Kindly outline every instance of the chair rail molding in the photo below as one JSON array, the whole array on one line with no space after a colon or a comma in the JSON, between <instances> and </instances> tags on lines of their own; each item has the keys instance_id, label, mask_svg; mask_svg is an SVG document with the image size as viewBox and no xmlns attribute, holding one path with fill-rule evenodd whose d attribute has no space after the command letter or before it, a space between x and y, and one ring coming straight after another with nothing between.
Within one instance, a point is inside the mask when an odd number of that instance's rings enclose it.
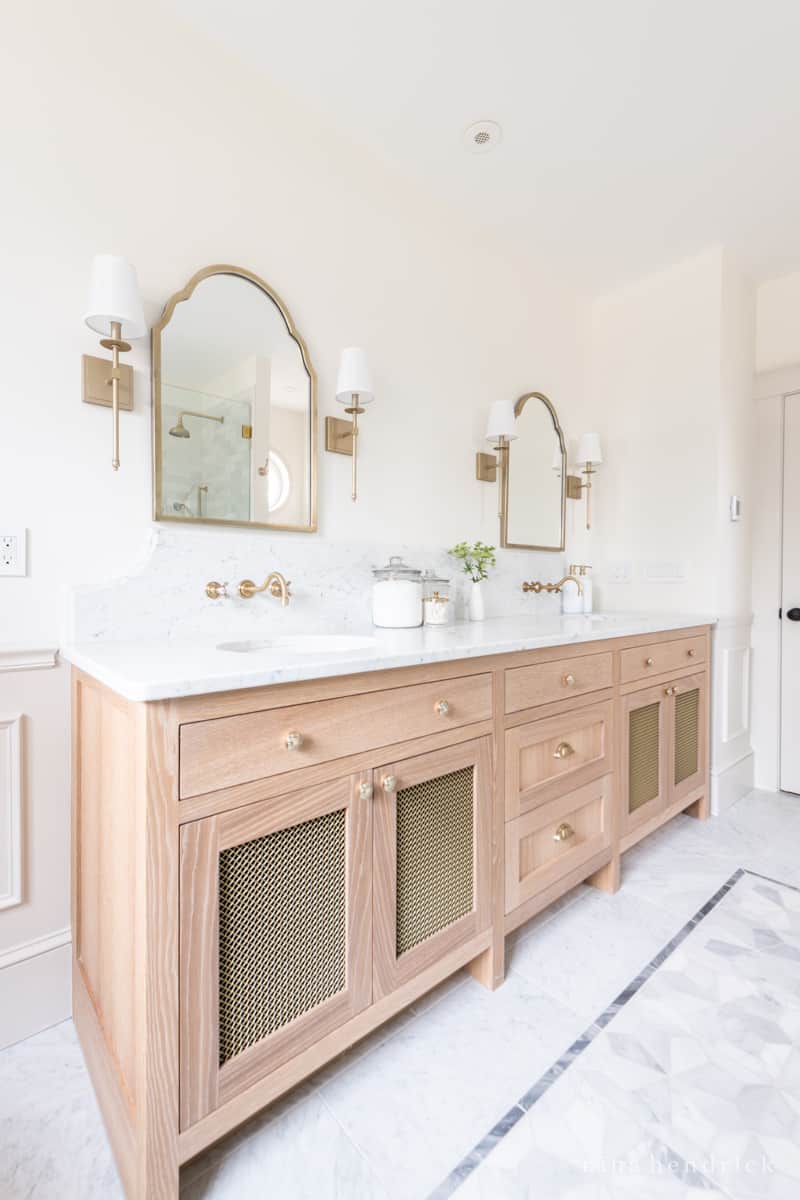
<instances>
[{"instance_id":1,"label":"chair rail molding","mask_svg":"<svg viewBox=\"0 0 800 1200\"><path fill-rule=\"evenodd\" d=\"M55 667L57 658L57 648L46 646L33 645L29 646L0 646L0 672L45 669Z\"/></svg>"},{"instance_id":2,"label":"chair rail molding","mask_svg":"<svg viewBox=\"0 0 800 1200\"><path fill-rule=\"evenodd\" d=\"M22 898L22 795L21 772L21 741L22 713L8 716L0 715L0 910L19 905Z\"/></svg>"}]
</instances>

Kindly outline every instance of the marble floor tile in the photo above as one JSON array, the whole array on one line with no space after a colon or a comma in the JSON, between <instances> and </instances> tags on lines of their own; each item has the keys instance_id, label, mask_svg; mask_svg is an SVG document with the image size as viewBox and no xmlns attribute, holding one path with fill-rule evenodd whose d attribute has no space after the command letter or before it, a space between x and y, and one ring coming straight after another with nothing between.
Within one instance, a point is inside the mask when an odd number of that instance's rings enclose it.
<instances>
[{"instance_id":1,"label":"marble floor tile","mask_svg":"<svg viewBox=\"0 0 800 1200\"><path fill-rule=\"evenodd\" d=\"M121 1200L123 1195L94 1094L72 1022L65 1022L0 1052L0 1197L6 1200L83 1200L88 1197Z\"/></svg>"},{"instance_id":2,"label":"marble floor tile","mask_svg":"<svg viewBox=\"0 0 800 1200\"><path fill-rule=\"evenodd\" d=\"M233 1151L209 1166L207 1171L182 1179L181 1200L307 1200L354 1200L361 1197L377 1200L385 1200L387 1194L363 1154L347 1136L316 1091L255 1133L241 1140Z\"/></svg>"},{"instance_id":3,"label":"marble floor tile","mask_svg":"<svg viewBox=\"0 0 800 1200\"><path fill-rule=\"evenodd\" d=\"M543 991L579 1014L588 1026L681 927L680 919L639 898L621 891L612 897L587 887L581 896L553 921L546 923L511 948L508 966Z\"/></svg>"},{"instance_id":4,"label":"marble floor tile","mask_svg":"<svg viewBox=\"0 0 800 1200\"><path fill-rule=\"evenodd\" d=\"M513 972L502 987L491 994L471 979L401 1031L383 1046L323 1087L321 1094L354 1142L362 1147L390 1195L400 1200L426 1196L473 1145L489 1130L532 1079L538 1078L581 1031L583 1019Z\"/></svg>"}]
</instances>

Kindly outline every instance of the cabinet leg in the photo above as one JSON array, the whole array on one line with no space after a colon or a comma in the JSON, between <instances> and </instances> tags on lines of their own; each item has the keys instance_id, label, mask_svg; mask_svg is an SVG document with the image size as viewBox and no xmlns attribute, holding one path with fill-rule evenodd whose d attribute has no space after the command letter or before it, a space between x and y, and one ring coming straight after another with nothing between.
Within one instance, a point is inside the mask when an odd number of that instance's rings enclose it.
<instances>
[{"instance_id":1,"label":"cabinet leg","mask_svg":"<svg viewBox=\"0 0 800 1200\"><path fill-rule=\"evenodd\" d=\"M614 893L618 891L620 886L620 857L617 853L608 864L584 880L587 884L607 893Z\"/></svg>"},{"instance_id":2,"label":"cabinet leg","mask_svg":"<svg viewBox=\"0 0 800 1200\"><path fill-rule=\"evenodd\" d=\"M505 937L500 937L481 954L467 964L467 968L475 979L482 985L490 990L495 990L505 981Z\"/></svg>"},{"instance_id":3,"label":"cabinet leg","mask_svg":"<svg viewBox=\"0 0 800 1200\"><path fill-rule=\"evenodd\" d=\"M710 815L710 806L708 796L705 794L685 809L685 814L700 820L707 820Z\"/></svg>"}]
</instances>

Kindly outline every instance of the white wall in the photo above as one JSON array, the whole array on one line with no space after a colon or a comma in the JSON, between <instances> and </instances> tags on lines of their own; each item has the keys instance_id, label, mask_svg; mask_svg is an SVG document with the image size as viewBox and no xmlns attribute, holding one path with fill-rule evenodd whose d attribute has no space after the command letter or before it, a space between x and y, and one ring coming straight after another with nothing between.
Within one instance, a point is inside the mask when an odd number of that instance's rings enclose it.
<instances>
[{"instance_id":1,"label":"white wall","mask_svg":"<svg viewBox=\"0 0 800 1200\"><path fill-rule=\"evenodd\" d=\"M340 346L363 343L370 353L377 396L362 424L359 504L349 500L349 459L320 453L320 538L326 542L402 542L440 548L463 538L498 539L495 490L473 479L488 403L536 388L551 395L569 432L581 385L581 306L552 278L536 277L497 256L485 239L305 115L241 65L172 22L162 6L142 3L124 27L96 0L47 7L45 38L39 5L17 5L5 12L0 54L0 102L9 119L4 127L3 239L0 248L0 327L3 331L3 436L0 445L0 517L30 528L29 577L0 580L0 638L5 641L55 640L64 610L66 585L102 580L132 565L147 541L151 499L149 363L146 343L134 347L135 413L122 415L122 468L116 475L110 469L110 414L80 402L80 355L101 352L82 319L90 257L101 250L123 254L136 263L151 319L196 269L214 262L241 264L263 276L282 295L307 343L318 374L321 415L335 412L334 377ZM52 768L28 779L24 797L27 863L58 861L54 870L28 869L22 906L0 914L0 953L68 927L67 706L62 672L47 672L47 699L31 699L24 675L9 675L7 703L26 713L37 752ZM559 556L518 556L519 570L556 578ZM20 1036L24 1023L17 1020L4 1036ZM27 1008L26 988L15 990L21 1008ZM255 572L281 562L252 563ZM186 534L202 547L203 533Z\"/></svg>"},{"instance_id":2,"label":"white wall","mask_svg":"<svg viewBox=\"0 0 800 1200\"><path fill-rule=\"evenodd\" d=\"M757 290L756 370L760 373L773 371L800 363L800 271L764 282Z\"/></svg>"},{"instance_id":3,"label":"white wall","mask_svg":"<svg viewBox=\"0 0 800 1200\"><path fill-rule=\"evenodd\" d=\"M753 290L723 250L715 248L597 301L592 305L583 424L600 432L605 458L593 484L594 526L591 535L576 529L570 545L570 558L594 563L599 602L609 610L678 610L710 613L721 618L715 644L712 769L713 799L719 805L737 797L750 782L749 698L751 538L753 493L751 484L754 317ZM743 519L735 524L729 520L729 500L734 493L743 499ZM726 790L721 777L730 771L737 777Z\"/></svg>"}]
</instances>

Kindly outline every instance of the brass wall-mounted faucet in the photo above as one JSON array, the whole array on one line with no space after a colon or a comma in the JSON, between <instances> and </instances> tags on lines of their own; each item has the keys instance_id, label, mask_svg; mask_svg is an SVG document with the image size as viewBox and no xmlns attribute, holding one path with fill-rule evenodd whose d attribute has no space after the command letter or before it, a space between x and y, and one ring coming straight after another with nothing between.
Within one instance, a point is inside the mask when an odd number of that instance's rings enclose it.
<instances>
[{"instance_id":1,"label":"brass wall-mounted faucet","mask_svg":"<svg viewBox=\"0 0 800 1200\"><path fill-rule=\"evenodd\" d=\"M274 597L280 599L282 606L287 606L291 598L290 584L280 572L273 571L267 577L263 584L259 586L253 581L248 579L242 580L238 585L236 590L239 596L244 599L248 599L257 594L267 591ZM212 599L217 599L229 596L227 583L220 583L216 581L210 581L206 586L205 591L207 596Z\"/></svg>"},{"instance_id":2,"label":"brass wall-mounted faucet","mask_svg":"<svg viewBox=\"0 0 800 1200\"><path fill-rule=\"evenodd\" d=\"M522 583L522 590L525 592L533 592L537 594L543 591L550 593L559 593L567 582L573 582L576 586L578 591L578 595L583 595L583 586L578 577L572 574L568 574L556 583L544 583L537 581L526 581Z\"/></svg>"}]
</instances>

